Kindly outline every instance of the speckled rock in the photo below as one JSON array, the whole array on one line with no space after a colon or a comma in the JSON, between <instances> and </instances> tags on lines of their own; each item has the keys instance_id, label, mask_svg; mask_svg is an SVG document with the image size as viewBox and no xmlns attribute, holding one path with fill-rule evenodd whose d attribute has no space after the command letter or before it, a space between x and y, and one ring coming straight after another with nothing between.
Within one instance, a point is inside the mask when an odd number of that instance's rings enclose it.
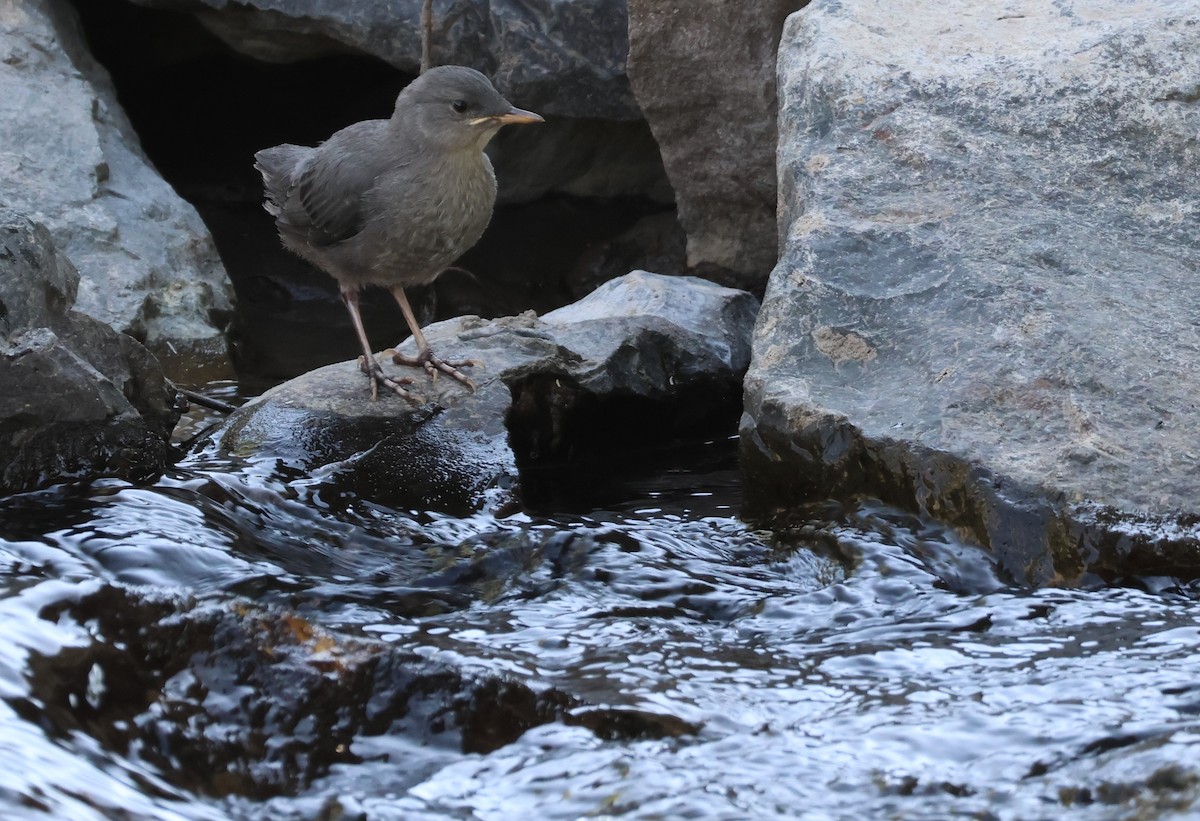
<instances>
[{"instance_id":1,"label":"speckled rock","mask_svg":"<svg viewBox=\"0 0 1200 821\"><path fill-rule=\"evenodd\" d=\"M18 492L61 480L106 475L139 478L161 472L170 462L168 440L180 413L156 359L135 340L86 315L70 310L80 278L73 267L55 248L47 229L14 212L0 208L0 492Z\"/></svg>"},{"instance_id":2,"label":"speckled rock","mask_svg":"<svg viewBox=\"0 0 1200 821\"><path fill-rule=\"evenodd\" d=\"M89 56L73 10L64 0L16 0L0 7L0 201L44 224L81 274L76 308L144 341L153 349L210 362L228 360L221 327L231 310L231 289L209 233L195 210L175 193L149 163L119 105L106 72Z\"/></svg>"},{"instance_id":3,"label":"speckled rock","mask_svg":"<svg viewBox=\"0 0 1200 821\"><path fill-rule=\"evenodd\" d=\"M590 440L611 451L648 434L666 438L737 405L757 303L751 295L693 278L635 272L604 284L585 299L539 318L531 313L490 321L469 316L432 325L425 331L434 350L444 357L471 358L485 363L471 372L479 387L474 395L444 377L433 383L420 374L413 388L429 400L419 407L389 393L372 402L366 380L353 361L326 366L276 387L234 413L217 437L220 448L239 456L274 459L389 506L460 513L477 509L501 510L520 499L518 465L568 461Z\"/></svg>"},{"instance_id":4,"label":"speckled rock","mask_svg":"<svg viewBox=\"0 0 1200 821\"><path fill-rule=\"evenodd\" d=\"M787 20L779 61L782 258L774 270L755 333L755 356L747 380L742 454L759 514L808 498L863 493L880 496L958 524L1001 555L1016 577L1036 582L1075 580L1083 574L1200 573L1197 482L1200 478L1200 187L1199 27L1192 2L997 3L815 2Z\"/></svg>"}]
</instances>

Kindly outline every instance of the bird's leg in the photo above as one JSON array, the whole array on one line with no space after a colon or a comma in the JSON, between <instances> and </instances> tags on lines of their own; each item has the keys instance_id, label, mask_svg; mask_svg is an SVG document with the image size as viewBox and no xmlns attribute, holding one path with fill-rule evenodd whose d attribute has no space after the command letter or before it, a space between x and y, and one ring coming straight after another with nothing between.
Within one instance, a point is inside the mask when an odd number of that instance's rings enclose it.
<instances>
[{"instance_id":1,"label":"bird's leg","mask_svg":"<svg viewBox=\"0 0 1200 821\"><path fill-rule=\"evenodd\" d=\"M379 386L383 385L410 402L420 402L419 397L403 388L403 384L411 384L412 380L407 378L394 379L384 374L371 349L360 314L358 289L344 286L340 290L340 295L350 314L362 351L359 364L362 371L370 377L372 400L377 399Z\"/></svg>"},{"instance_id":2,"label":"bird's leg","mask_svg":"<svg viewBox=\"0 0 1200 821\"><path fill-rule=\"evenodd\" d=\"M476 360L446 361L434 355L420 328L402 286L395 286L390 289L402 312L418 347L417 357L410 357L397 352L393 356L393 363L417 367L421 367L435 380L439 371L448 375L467 386L473 393L476 389L476 383L457 369L461 367L476 366L482 364Z\"/></svg>"}]
</instances>

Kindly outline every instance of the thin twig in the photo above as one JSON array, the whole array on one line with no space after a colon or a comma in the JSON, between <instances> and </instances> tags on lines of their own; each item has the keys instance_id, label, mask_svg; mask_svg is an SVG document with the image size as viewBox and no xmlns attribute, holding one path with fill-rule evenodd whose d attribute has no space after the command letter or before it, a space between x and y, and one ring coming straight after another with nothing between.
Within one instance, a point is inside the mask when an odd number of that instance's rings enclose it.
<instances>
[{"instance_id":1,"label":"thin twig","mask_svg":"<svg viewBox=\"0 0 1200 821\"><path fill-rule=\"evenodd\" d=\"M421 19L422 39L420 72L423 73L432 67L432 49L433 19L432 0L424 0L422 7Z\"/></svg>"},{"instance_id":2,"label":"thin twig","mask_svg":"<svg viewBox=\"0 0 1200 821\"><path fill-rule=\"evenodd\" d=\"M238 409L234 406L189 389L183 388L177 385L173 385L174 389L183 395L190 401L198 405L225 413L231 413Z\"/></svg>"}]
</instances>

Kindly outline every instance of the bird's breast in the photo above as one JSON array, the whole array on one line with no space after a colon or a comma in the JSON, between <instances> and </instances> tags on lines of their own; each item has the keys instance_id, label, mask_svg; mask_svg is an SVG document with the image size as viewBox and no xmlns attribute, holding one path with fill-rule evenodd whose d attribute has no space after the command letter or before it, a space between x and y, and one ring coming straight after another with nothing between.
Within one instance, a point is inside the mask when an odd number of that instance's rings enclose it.
<instances>
[{"instance_id":1,"label":"bird's breast","mask_svg":"<svg viewBox=\"0 0 1200 821\"><path fill-rule=\"evenodd\" d=\"M390 278L402 277L407 285L430 282L478 241L490 221L496 196L496 185L490 162L450 164L432 167L412 184L398 185L389 193L387 183L381 184L378 192L386 197L385 217L374 226L386 235L376 246L380 251L370 267Z\"/></svg>"}]
</instances>

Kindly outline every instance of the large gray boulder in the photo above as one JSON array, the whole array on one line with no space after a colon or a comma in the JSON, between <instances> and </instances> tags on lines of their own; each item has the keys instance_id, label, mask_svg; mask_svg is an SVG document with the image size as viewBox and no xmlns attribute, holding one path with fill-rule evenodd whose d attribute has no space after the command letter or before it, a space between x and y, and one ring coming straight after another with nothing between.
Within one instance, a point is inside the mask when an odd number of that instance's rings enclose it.
<instances>
[{"instance_id":1,"label":"large gray boulder","mask_svg":"<svg viewBox=\"0 0 1200 821\"><path fill-rule=\"evenodd\" d=\"M433 5L432 63L469 65L491 76L499 88L520 105L546 115L628 120L639 118L625 73L627 45L625 0L437 0ZM143 6L188 11L234 49L261 60L285 62L348 49L377 57L410 74L418 73L421 53L420 0L242 0L134 0Z\"/></svg>"},{"instance_id":2,"label":"large gray boulder","mask_svg":"<svg viewBox=\"0 0 1200 821\"><path fill-rule=\"evenodd\" d=\"M953 522L998 552L1017 576L1036 582L1076 579L1086 569L1102 574L1200 572L1197 483L1200 460L1200 187L1199 29L1191 0L1133 4L1121 0L994 7L963 0L877 4L817 1L788 19L779 55L781 228L784 245L756 327L754 360L747 379L742 451L757 512L809 498L867 492Z\"/></svg>"},{"instance_id":3,"label":"large gray boulder","mask_svg":"<svg viewBox=\"0 0 1200 821\"><path fill-rule=\"evenodd\" d=\"M803 5L806 0L755 0L737 3L711 0L629 0L629 74L636 97L660 147L666 171L675 192L680 222L687 235L688 265L725 284L760 290L777 259L775 148L776 144L776 51L785 17Z\"/></svg>"},{"instance_id":4,"label":"large gray boulder","mask_svg":"<svg viewBox=\"0 0 1200 821\"><path fill-rule=\"evenodd\" d=\"M694 278L635 272L607 282L583 300L537 318L532 313L489 321L470 316L438 323L425 330L430 343L441 356L473 358L484 363L471 371L479 386L475 394L445 377L432 384L422 373L413 388L430 401L418 408L389 393L372 402L367 381L353 361L327 366L280 385L236 411L218 436L221 449L246 458L273 460L370 499L396 507L460 513L478 509L500 510L520 499L518 464L565 463L589 448L611 453L647 438L661 440L735 418L757 304L751 295Z\"/></svg>"},{"instance_id":5,"label":"large gray boulder","mask_svg":"<svg viewBox=\"0 0 1200 821\"><path fill-rule=\"evenodd\" d=\"M162 471L170 463L169 438L179 415L174 394L154 357L135 340L86 315L70 310L80 278L72 265L54 246L47 229L14 212L0 208L0 492L18 492L58 480L105 475L139 478Z\"/></svg>"},{"instance_id":6,"label":"large gray boulder","mask_svg":"<svg viewBox=\"0 0 1200 821\"><path fill-rule=\"evenodd\" d=\"M160 353L197 357L206 363L228 359L221 327L230 311L232 291L208 231L194 209L180 198L151 166L118 103L107 73L92 59L81 36L74 11L65 0L16 0L0 5L0 10L0 139L0 201L45 225L81 274L77 309L139 338Z\"/></svg>"}]
</instances>

